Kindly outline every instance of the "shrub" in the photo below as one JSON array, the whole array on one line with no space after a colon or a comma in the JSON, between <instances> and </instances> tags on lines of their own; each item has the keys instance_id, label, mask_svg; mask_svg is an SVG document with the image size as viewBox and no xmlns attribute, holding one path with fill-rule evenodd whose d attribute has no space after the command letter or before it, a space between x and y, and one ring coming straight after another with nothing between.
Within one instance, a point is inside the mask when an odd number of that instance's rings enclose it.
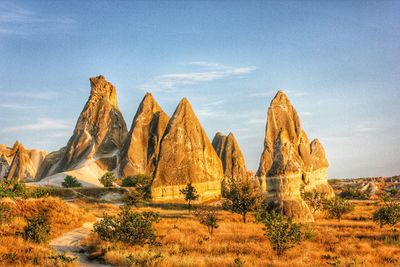
<instances>
[{"instance_id":1,"label":"shrub","mask_svg":"<svg viewBox=\"0 0 400 267\"><path fill-rule=\"evenodd\" d=\"M270 242L272 247L276 252L279 257L284 253L284 251L298 244L300 241L302 235L300 227L300 224L294 223L291 220L291 219L284 216L280 213L274 210L273 211L264 213L262 216L257 218L259 222L260 220L265 226L266 236Z\"/></svg>"},{"instance_id":2,"label":"shrub","mask_svg":"<svg viewBox=\"0 0 400 267\"><path fill-rule=\"evenodd\" d=\"M350 212L354 210L354 205L348 201L339 197L335 197L335 198L325 201L323 206L326 211L331 217L335 218L339 221L340 221L343 215Z\"/></svg>"},{"instance_id":3,"label":"shrub","mask_svg":"<svg viewBox=\"0 0 400 267\"><path fill-rule=\"evenodd\" d=\"M132 211L130 207L122 207L118 216L112 216L105 214L102 220L94 224L94 232L98 235L101 240L114 242L119 241L129 243L133 245L153 244L156 238L152 225L152 224L160 221L160 217L158 213L152 212L143 212L141 213Z\"/></svg>"},{"instance_id":4,"label":"shrub","mask_svg":"<svg viewBox=\"0 0 400 267\"><path fill-rule=\"evenodd\" d=\"M396 224L400 222L400 205L396 203L392 202L391 202L380 208L376 211L374 212L373 217L373 221L377 224L379 224L381 228L387 225L391 226L393 231L394 231L395 227Z\"/></svg>"},{"instance_id":5,"label":"shrub","mask_svg":"<svg viewBox=\"0 0 400 267\"><path fill-rule=\"evenodd\" d=\"M36 216L27 220L28 222L26 226L24 227L23 238L28 241L30 241L36 243L43 243L47 241L48 241L50 234L50 225L46 215L42 212Z\"/></svg>"},{"instance_id":6,"label":"shrub","mask_svg":"<svg viewBox=\"0 0 400 267\"><path fill-rule=\"evenodd\" d=\"M2 223L8 220L8 217L9 219L11 209L10 206L5 203L0 203L0 223Z\"/></svg>"},{"instance_id":7,"label":"shrub","mask_svg":"<svg viewBox=\"0 0 400 267\"><path fill-rule=\"evenodd\" d=\"M105 187L112 187L114 183L116 180L116 179L115 175L111 172L108 172L104 174L99 180L101 184Z\"/></svg>"},{"instance_id":8,"label":"shrub","mask_svg":"<svg viewBox=\"0 0 400 267\"><path fill-rule=\"evenodd\" d=\"M228 210L235 213L240 214L244 223L246 223L246 216L248 212L254 211L259 208L263 198L263 195L257 183L248 179L242 180L229 179L228 185L224 185L223 192L223 197L225 198L223 202L223 207Z\"/></svg>"},{"instance_id":9,"label":"shrub","mask_svg":"<svg viewBox=\"0 0 400 267\"><path fill-rule=\"evenodd\" d=\"M63 183L62 181L62 186L65 188L71 188L82 187L82 184L78 181L76 177L68 175L68 176L65 177Z\"/></svg>"},{"instance_id":10,"label":"shrub","mask_svg":"<svg viewBox=\"0 0 400 267\"><path fill-rule=\"evenodd\" d=\"M131 190L127 190L127 192L123 195L122 200L126 205L132 206L139 207L143 206L146 197L144 192L137 190L133 189Z\"/></svg>"},{"instance_id":11,"label":"shrub","mask_svg":"<svg viewBox=\"0 0 400 267\"><path fill-rule=\"evenodd\" d=\"M368 194L365 192L363 192L359 189L351 185L346 185L342 192L340 193L341 197L349 199L368 199Z\"/></svg>"},{"instance_id":12,"label":"shrub","mask_svg":"<svg viewBox=\"0 0 400 267\"><path fill-rule=\"evenodd\" d=\"M12 179L8 180L4 180L0 182L0 198L5 197L15 198L19 197L24 198L28 198L29 196L29 192L24 184L20 182L15 179Z\"/></svg>"},{"instance_id":13,"label":"shrub","mask_svg":"<svg viewBox=\"0 0 400 267\"><path fill-rule=\"evenodd\" d=\"M152 178L149 176L139 174L133 177L129 176L127 177L122 180L122 186L125 187L133 187L138 191L143 192L143 198L148 200L151 196L150 186Z\"/></svg>"},{"instance_id":14,"label":"shrub","mask_svg":"<svg viewBox=\"0 0 400 267\"><path fill-rule=\"evenodd\" d=\"M306 202L311 209L311 210L313 214L318 211L323 209L323 203L325 202L326 198L326 194L315 190L314 190L310 192L302 192L302 197Z\"/></svg>"},{"instance_id":15,"label":"shrub","mask_svg":"<svg viewBox=\"0 0 400 267\"><path fill-rule=\"evenodd\" d=\"M217 213L216 209L210 208L206 209L203 209L197 210L195 214L198 219L200 223L206 226L210 235L212 235L214 231L215 228L216 230L219 226L217 222L218 220Z\"/></svg>"},{"instance_id":16,"label":"shrub","mask_svg":"<svg viewBox=\"0 0 400 267\"><path fill-rule=\"evenodd\" d=\"M189 212L191 209L191 205L192 201L194 201L198 200L199 196L199 194L197 194L197 190L196 189L192 184L191 182L187 184L186 187L180 190L180 193L184 195L184 198L188 205Z\"/></svg>"},{"instance_id":17,"label":"shrub","mask_svg":"<svg viewBox=\"0 0 400 267\"><path fill-rule=\"evenodd\" d=\"M41 198L51 196L53 193L53 189L44 187L37 187L30 193L31 197L36 198Z\"/></svg>"}]
</instances>

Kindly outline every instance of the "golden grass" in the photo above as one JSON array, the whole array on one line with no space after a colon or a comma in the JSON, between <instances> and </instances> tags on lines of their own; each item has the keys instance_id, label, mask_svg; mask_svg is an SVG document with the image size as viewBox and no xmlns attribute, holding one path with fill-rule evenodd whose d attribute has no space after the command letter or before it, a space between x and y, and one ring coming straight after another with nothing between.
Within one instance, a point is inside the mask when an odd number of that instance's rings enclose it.
<instances>
[{"instance_id":1,"label":"golden grass","mask_svg":"<svg viewBox=\"0 0 400 267\"><path fill-rule=\"evenodd\" d=\"M195 217L182 210L154 208L143 208L139 210L150 210L160 212L163 218L161 222L155 225L160 246L132 246L120 243L112 244L98 240L95 235L85 240L86 245L90 246L94 256L103 255L104 260L108 263L117 266L131 266L133 261L145 262L150 266L236 266L238 259L245 266L336 266L379 266L400 266L400 245L385 245L383 238L391 234L388 229L381 229L370 221L359 221L360 217L370 218L376 208L375 203L367 202L358 202L355 211L347 215L340 222L330 219L326 219L324 214L317 214L316 223L304 228L312 232L311 239L302 241L300 245L290 249L282 257L277 257L264 236L263 226L254 222L252 217L247 224L243 224L239 215L231 214L225 211L219 211L219 226L212 237L209 236L206 227L197 222Z\"/></svg>"},{"instance_id":2,"label":"golden grass","mask_svg":"<svg viewBox=\"0 0 400 267\"><path fill-rule=\"evenodd\" d=\"M3 222L0 226L0 266L70 266L75 264L68 264L48 258L50 256L58 254L45 244L40 245L25 241L18 233L23 231L23 229L26 224L26 219L35 216L40 212L46 210L48 215L51 227L51 238L56 237L70 230L81 226L86 221L95 220L94 216L76 206L70 205L60 199L52 197L36 199L1 200L10 206L12 218L7 222Z\"/></svg>"}]
</instances>

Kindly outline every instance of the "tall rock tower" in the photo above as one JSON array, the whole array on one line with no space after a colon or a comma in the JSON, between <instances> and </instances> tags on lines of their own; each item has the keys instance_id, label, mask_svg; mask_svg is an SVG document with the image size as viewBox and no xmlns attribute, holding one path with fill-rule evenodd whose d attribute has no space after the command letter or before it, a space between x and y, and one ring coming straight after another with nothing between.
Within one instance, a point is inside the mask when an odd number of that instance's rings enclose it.
<instances>
[{"instance_id":1,"label":"tall rock tower","mask_svg":"<svg viewBox=\"0 0 400 267\"><path fill-rule=\"evenodd\" d=\"M158 162L151 189L153 199L157 201L170 200L181 200L182 196L178 190L184 188L190 181L195 186L202 200L216 198L220 196L221 192L221 182L223 178L223 169L221 161L219 158L187 99L185 98L180 102L167 126L166 130L161 142Z\"/></svg>"}]
</instances>

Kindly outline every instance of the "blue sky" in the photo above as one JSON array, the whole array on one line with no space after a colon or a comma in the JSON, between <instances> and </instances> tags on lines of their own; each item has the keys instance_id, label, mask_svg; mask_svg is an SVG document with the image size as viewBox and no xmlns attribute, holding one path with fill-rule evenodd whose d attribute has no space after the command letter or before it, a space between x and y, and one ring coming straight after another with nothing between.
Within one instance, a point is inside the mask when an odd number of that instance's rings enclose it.
<instances>
[{"instance_id":1,"label":"blue sky","mask_svg":"<svg viewBox=\"0 0 400 267\"><path fill-rule=\"evenodd\" d=\"M400 174L400 15L400 1L236 1L0 1L0 143L12 145L17 138L27 147L54 150L66 144L89 93L89 77L102 74L117 87L120 107L129 128L138 105L146 91L151 92L170 116L183 95L188 97L211 140L217 131L234 132L243 151L249 168L256 171L263 146L267 107L277 90L284 89L300 114L302 125L310 139L319 138L326 150L330 164L330 177L351 177Z\"/></svg>"}]
</instances>

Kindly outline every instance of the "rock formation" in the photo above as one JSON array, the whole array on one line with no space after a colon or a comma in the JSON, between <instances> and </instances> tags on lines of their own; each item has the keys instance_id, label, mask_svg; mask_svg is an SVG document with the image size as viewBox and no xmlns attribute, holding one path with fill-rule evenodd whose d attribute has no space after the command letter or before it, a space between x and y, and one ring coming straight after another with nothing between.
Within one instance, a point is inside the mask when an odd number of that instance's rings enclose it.
<instances>
[{"instance_id":1,"label":"rock formation","mask_svg":"<svg viewBox=\"0 0 400 267\"><path fill-rule=\"evenodd\" d=\"M76 124L72 137L70 138L66 147L56 152L49 154L40 170L39 179L53 174L79 169L91 165L90 169L102 170L106 171L116 168L117 164L117 155L125 140L127 133L126 125L118 106L116 92L116 88L102 76L90 78L91 90L89 98ZM100 174L96 170L95 175Z\"/></svg>"},{"instance_id":2,"label":"rock formation","mask_svg":"<svg viewBox=\"0 0 400 267\"><path fill-rule=\"evenodd\" d=\"M158 162L152 185L152 196L154 200L182 200L183 196L180 194L179 190L185 187L190 181L194 185L202 200L219 197L221 193L221 182L223 178L223 169L221 161L216 153L198 119L194 113L189 102L185 98L182 99L169 122L161 142Z\"/></svg>"},{"instance_id":3,"label":"rock formation","mask_svg":"<svg viewBox=\"0 0 400 267\"><path fill-rule=\"evenodd\" d=\"M244 158L239 146L233 133L230 132L228 136L221 134L223 133L218 132L213 139L212 144L214 148L222 162L224 173L224 177L227 178L242 179L246 178L250 175L246 167Z\"/></svg>"},{"instance_id":4,"label":"rock formation","mask_svg":"<svg viewBox=\"0 0 400 267\"><path fill-rule=\"evenodd\" d=\"M19 142L17 141L11 149L4 145L1 145L0 150L0 178L12 179L13 178L20 180L28 178L34 178L40 165L43 161L47 153L46 151L31 149L33 150L28 150Z\"/></svg>"},{"instance_id":5,"label":"rock formation","mask_svg":"<svg viewBox=\"0 0 400 267\"><path fill-rule=\"evenodd\" d=\"M170 118L162 109L150 93L147 93L143 99L134 117L130 131L121 152L120 159L120 173L122 177L132 176L142 174L149 176L153 176L157 161L159 152L161 139L164 133Z\"/></svg>"},{"instance_id":6,"label":"rock formation","mask_svg":"<svg viewBox=\"0 0 400 267\"><path fill-rule=\"evenodd\" d=\"M279 201L284 212L289 216L302 221L312 221L313 217L306 204L301 198L300 189L304 186L306 190L314 189L325 191L330 197L334 194L332 189L327 182L327 171L328 163L326 159L324 150L318 140L314 140L310 145L307 135L301 127L300 120L296 111L283 91L279 91L272 101L269 108L264 146L264 150L262 154L258 171L256 176L261 180L262 188L266 191L269 198Z\"/></svg>"}]
</instances>

